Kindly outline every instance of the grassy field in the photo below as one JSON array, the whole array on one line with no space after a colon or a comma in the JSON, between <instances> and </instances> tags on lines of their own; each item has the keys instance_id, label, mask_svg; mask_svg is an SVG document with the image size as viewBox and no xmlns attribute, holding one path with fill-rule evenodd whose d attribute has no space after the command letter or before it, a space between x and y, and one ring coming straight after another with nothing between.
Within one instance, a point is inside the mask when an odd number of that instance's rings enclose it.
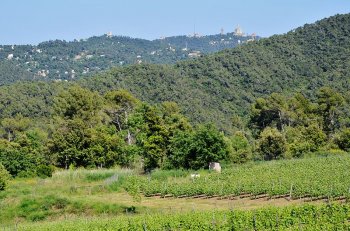
<instances>
[{"instance_id":1,"label":"grassy field","mask_svg":"<svg viewBox=\"0 0 350 231\"><path fill-rule=\"evenodd\" d=\"M275 210L273 217L280 213L287 217L292 208L304 209L311 208L316 211L331 209L331 211L320 212L316 214L331 214L335 211L343 211L340 219L338 214L334 215L340 226L347 227L347 221L350 211L347 202L350 184L350 156L336 156L293 160L286 160L257 163L250 163L245 165L226 167L221 174L204 170L199 171L200 179L190 179L191 171L178 170L168 171L155 171L149 175L141 175L134 170L124 169L111 169L89 170L81 169L55 172L53 177L45 179L36 178L12 180L7 190L0 193L0 229L39 230L102 230L105 225L107 230L114 230L119 224L126 229L131 221L135 224L135 230L142 228L145 223L150 231L153 223L160 224L158 230L164 230L166 225L165 213L169 219L169 225L173 225L177 222L195 214L207 221L213 213L217 214L218 223L222 224L225 229L232 226L227 224L228 217L232 217L232 211L236 212L237 220L244 219L240 222L247 225L255 217L251 214L268 213ZM298 222L294 221L293 225L280 227L293 230ZM334 200L334 208L324 207L325 203L329 203ZM325 225L332 222L320 219ZM181 227L173 226L174 230L182 230ZM146 197L157 192L157 196ZM281 198L273 197L280 194ZM262 218L266 224L267 218ZM202 195L198 199L196 195ZM308 227L307 223L302 225ZM214 228L219 230L220 226ZM176 197L182 195L180 199Z\"/></svg>"}]
</instances>

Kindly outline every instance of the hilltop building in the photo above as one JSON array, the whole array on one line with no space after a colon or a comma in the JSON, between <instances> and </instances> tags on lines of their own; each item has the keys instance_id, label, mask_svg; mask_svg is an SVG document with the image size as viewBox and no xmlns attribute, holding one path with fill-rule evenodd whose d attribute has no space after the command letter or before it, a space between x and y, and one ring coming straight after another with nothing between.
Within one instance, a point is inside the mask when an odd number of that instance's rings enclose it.
<instances>
[{"instance_id":1,"label":"hilltop building","mask_svg":"<svg viewBox=\"0 0 350 231\"><path fill-rule=\"evenodd\" d=\"M106 35L108 38L112 38L113 36L112 32L107 32Z\"/></svg>"},{"instance_id":2,"label":"hilltop building","mask_svg":"<svg viewBox=\"0 0 350 231\"><path fill-rule=\"evenodd\" d=\"M239 25L235 28L234 33L236 36L243 36L244 35L243 31Z\"/></svg>"},{"instance_id":3,"label":"hilltop building","mask_svg":"<svg viewBox=\"0 0 350 231\"><path fill-rule=\"evenodd\" d=\"M189 59L190 58L195 58L200 57L201 53L200 51L194 51L188 54Z\"/></svg>"}]
</instances>

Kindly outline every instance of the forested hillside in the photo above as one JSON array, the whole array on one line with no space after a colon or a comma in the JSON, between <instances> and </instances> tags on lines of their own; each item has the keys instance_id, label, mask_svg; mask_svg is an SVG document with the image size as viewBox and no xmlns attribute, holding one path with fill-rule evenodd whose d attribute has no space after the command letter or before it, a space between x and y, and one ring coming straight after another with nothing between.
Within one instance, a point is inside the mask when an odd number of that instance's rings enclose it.
<instances>
[{"instance_id":1,"label":"forested hillside","mask_svg":"<svg viewBox=\"0 0 350 231\"><path fill-rule=\"evenodd\" d=\"M174 65L137 65L124 68L116 68L107 73L90 79L84 80L81 84L95 90L104 91L115 88L124 88L129 90L138 97L148 102L159 102L167 100L172 100L178 102L189 117L196 122L212 121L227 131L231 126L231 119L234 114L243 115L247 114L250 105L257 97L265 96L274 92L278 92L289 95L295 92L299 92L314 99L316 90L323 86L329 86L342 92L348 92L350 63L350 14L338 15L296 29L283 35L278 35L214 54L205 56L198 59L180 62Z\"/></svg>"},{"instance_id":2,"label":"forested hillside","mask_svg":"<svg viewBox=\"0 0 350 231\"><path fill-rule=\"evenodd\" d=\"M0 85L7 84L19 80L27 79L28 80L71 80L79 77L88 76L115 66L123 66L131 64L148 63L175 63L176 61L196 57L200 55L215 52L227 48L231 48L254 38L251 36L237 36L232 33L227 34L204 36L178 36L159 39L151 41L120 36L105 35L92 37L84 40L77 40L69 42L59 40L43 42L37 45L6 45L0 46L0 72L1 74Z\"/></svg>"},{"instance_id":3,"label":"forested hillside","mask_svg":"<svg viewBox=\"0 0 350 231\"><path fill-rule=\"evenodd\" d=\"M335 16L295 30L284 35L276 36L192 60L179 62L173 65L149 64L139 64L113 69L92 78L85 78L75 82L22 81L0 88L0 162L12 176L40 175L50 173L49 164L62 168L77 167L111 167L116 165L132 167L141 164L145 171L157 168L182 168L197 169L207 167L209 162L216 161L232 163L242 163L251 160L270 160L284 158L298 158L311 153L343 153L350 150L350 100L348 88L350 62L348 57L350 45L349 37L350 14Z\"/></svg>"}]
</instances>

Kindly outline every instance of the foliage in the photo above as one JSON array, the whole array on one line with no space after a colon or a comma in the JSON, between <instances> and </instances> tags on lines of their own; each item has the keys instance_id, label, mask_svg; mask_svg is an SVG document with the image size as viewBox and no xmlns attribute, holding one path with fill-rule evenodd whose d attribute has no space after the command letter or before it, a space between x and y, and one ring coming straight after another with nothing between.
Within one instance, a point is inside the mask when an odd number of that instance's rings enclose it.
<instances>
[{"instance_id":1,"label":"foliage","mask_svg":"<svg viewBox=\"0 0 350 231\"><path fill-rule=\"evenodd\" d=\"M34 153L26 152L17 144L13 143L9 143L8 141L2 140L1 139L0 148L0 162L7 170L12 176L16 176L20 174L22 175L20 176L27 176L25 175L31 176L35 173L36 165L38 161L39 156L34 155Z\"/></svg>"},{"instance_id":2,"label":"foliage","mask_svg":"<svg viewBox=\"0 0 350 231\"><path fill-rule=\"evenodd\" d=\"M53 166L43 165L39 165L36 170L36 173L39 177L44 178L48 177L52 177L52 175L54 171L54 167Z\"/></svg>"},{"instance_id":3,"label":"foliage","mask_svg":"<svg viewBox=\"0 0 350 231\"><path fill-rule=\"evenodd\" d=\"M228 150L227 143L225 142L223 134L218 131L213 125L209 124L210 125L200 126L192 132L180 132L175 134L171 141L170 148L169 161L170 167L177 168L197 169L204 168L208 168L209 162L218 162L228 158Z\"/></svg>"},{"instance_id":4,"label":"foliage","mask_svg":"<svg viewBox=\"0 0 350 231\"><path fill-rule=\"evenodd\" d=\"M221 174L201 172L201 177L194 180L190 178L190 172L184 176L177 175L173 177L160 178L146 177L140 177L139 182L140 191L145 195L148 196L160 193L162 196L171 195L174 197L185 196L190 197L199 195L229 197L230 198L238 197L242 194L251 194L252 199L259 195L265 194L269 198L282 195L297 199L304 196L313 197L326 197L330 199L340 197L350 197L347 178L349 174L347 170L350 160L349 154L343 153L327 152L327 155L319 153L319 156L302 159L286 160L281 160L266 162L249 163L241 165L233 165L222 170Z\"/></svg>"},{"instance_id":5,"label":"foliage","mask_svg":"<svg viewBox=\"0 0 350 231\"><path fill-rule=\"evenodd\" d=\"M184 153L185 159L187 163L185 167L193 169L208 168L209 162L218 162L227 158L228 153L227 149L227 145L224 140L224 135L217 130L213 125L210 124L205 126L200 126L194 133L192 138L192 142L190 146L190 149L187 155Z\"/></svg>"},{"instance_id":6,"label":"foliage","mask_svg":"<svg viewBox=\"0 0 350 231\"><path fill-rule=\"evenodd\" d=\"M336 141L337 145L343 150L348 151L350 151L350 128L344 128L340 133L337 138Z\"/></svg>"},{"instance_id":7,"label":"foliage","mask_svg":"<svg viewBox=\"0 0 350 231\"><path fill-rule=\"evenodd\" d=\"M233 133L232 123L231 119L233 114L243 116L249 113L250 105L259 97L267 100L267 107L263 110L271 110L270 119L277 118L271 121L266 117L267 123L271 122L275 124L265 124L265 126L278 126L279 130L287 124L308 122L299 116L297 108L312 109L312 105L308 105L303 99L292 102L296 108L295 114L286 114L284 108L290 103L282 99L296 93L300 93L309 100L313 100L317 97L323 97L322 94L315 94L321 87L327 86L340 93L346 93L347 87L349 66L345 59L350 48L349 37L350 14L338 15L296 29L283 35L279 35L246 44L233 49L229 49L193 60L181 61L174 65L160 65L144 64L121 68L117 68L89 79L80 80L81 84L91 89L103 92L113 89L124 88L130 91L138 98L149 103L158 103L171 100L178 103L193 123L200 123L212 122L227 133ZM265 98L273 93L278 93L269 99ZM339 122L335 120L334 125L336 130ZM324 120L327 116L327 112L323 111ZM334 105L338 105L336 95ZM334 111L336 116L339 111Z\"/></svg>"},{"instance_id":8,"label":"foliage","mask_svg":"<svg viewBox=\"0 0 350 231\"><path fill-rule=\"evenodd\" d=\"M191 212L166 214L162 213L155 213L151 215L119 216L111 218L85 219L77 219L52 222L47 222L24 224L19 225L18 230L25 230L86 230L115 229L116 226L120 230L196 230L291 230L297 230L301 229L318 231L325 230L345 230L349 229L349 225L347 221L349 206L348 204L339 204L313 205L292 206L281 208L266 208L256 209L249 211L244 210L222 211L197 211Z\"/></svg>"},{"instance_id":9,"label":"foliage","mask_svg":"<svg viewBox=\"0 0 350 231\"><path fill-rule=\"evenodd\" d=\"M148 103L160 103L164 101L176 101L192 123L200 123L213 122L226 133L231 134L235 132L231 119L233 114L241 116L248 114L250 105L259 97L266 98L274 92L278 94L268 100L273 108L265 108L274 111L274 118L280 111L281 121L275 120L265 126L277 126L281 130L286 124L301 123L307 123L311 116L304 120L298 109L312 110L312 106L300 97L293 102L284 102L283 98L299 92L309 100L324 96L331 92L320 94L315 93L323 86L328 86L337 92L345 94L349 68L344 55L349 49L349 29L346 25L350 22L349 15L337 15L297 29L286 34L264 39L193 60L184 61L173 65L140 64L115 68L109 71L99 74L92 78L80 79L78 83L94 91L98 91L103 94L110 90L125 89L131 92L137 98ZM58 86L67 85L63 83L25 83L26 87L17 84L16 88L9 86L2 87L0 93L6 97L4 101L0 103L0 114L6 113L5 117L10 117L8 112L14 111L11 117L19 113L26 117L30 115L43 115L47 116ZM60 53L78 42L51 41L40 45L41 50L52 47L52 56L59 56L55 52ZM103 36L93 38L85 43L101 41L105 42L105 46L111 45L119 47L127 38L109 38ZM342 123L347 123L346 119L338 118L338 109L335 113L334 127L326 130L336 130ZM293 114L285 114L284 108L291 103L296 109ZM331 124L326 121L327 112L323 111L323 123ZM77 53L81 53L84 46L79 46ZM34 55L48 55L43 51ZM65 78L64 71L60 71L61 78ZM3 51L12 51L10 45ZM69 59L77 55L73 51ZM16 92L19 96L14 97L12 92ZM194 41L201 40L196 38L190 38ZM70 68L68 76L74 68ZM31 106L27 109L22 105ZM77 64L85 58L76 61ZM20 96L21 100L14 100ZM61 57L64 61L66 56ZM56 72L50 71L51 75ZM91 70L94 68L88 65ZM40 93L36 94L37 89Z\"/></svg>"},{"instance_id":10,"label":"foliage","mask_svg":"<svg viewBox=\"0 0 350 231\"><path fill-rule=\"evenodd\" d=\"M286 146L286 141L283 135L276 129L267 127L262 132L258 141L258 151L262 157L266 160L269 160L281 158L286 151L287 147Z\"/></svg>"},{"instance_id":11,"label":"foliage","mask_svg":"<svg viewBox=\"0 0 350 231\"><path fill-rule=\"evenodd\" d=\"M318 105L319 105L318 109L323 118L324 125L325 129L328 133L333 131L337 128L339 128L339 115L340 111L339 109L342 104L343 104L344 100L341 94L332 89L328 87L322 87L318 92Z\"/></svg>"},{"instance_id":12,"label":"foliage","mask_svg":"<svg viewBox=\"0 0 350 231\"><path fill-rule=\"evenodd\" d=\"M0 161L0 191L5 190L7 186L8 182L10 179L10 175L3 165L2 165Z\"/></svg>"},{"instance_id":13,"label":"foliage","mask_svg":"<svg viewBox=\"0 0 350 231\"><path fill-rule=\"evenodd\" d=\"M252 149L251 145L243 132L239 131L237 131L229 140L229 145L231 146L232 150L230 154L230 160L234 163L244 163L252 159Z\"/></svg>"}]
</instances>

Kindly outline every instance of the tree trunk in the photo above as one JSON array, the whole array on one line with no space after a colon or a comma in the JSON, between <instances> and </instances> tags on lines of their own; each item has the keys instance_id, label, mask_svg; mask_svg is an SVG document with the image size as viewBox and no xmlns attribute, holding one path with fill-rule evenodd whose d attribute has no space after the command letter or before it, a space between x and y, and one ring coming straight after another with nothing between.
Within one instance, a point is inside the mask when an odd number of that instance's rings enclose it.
<instances>
[{"instance_id":1,"label":"tree trunk","mask_svg":"<svg viewBox=\"0 0 350 231\"><path fill-rule=\"evenodd\" d=\"M281 111L278 111L279 118L280 122L281 130L284 131L284 127L282 118L282 114Z\"/></svg>"},{"instance_id":2,"label":"tree trunk","mask_svg":"<svg viewBox=\"0 0 350 231\"><path fill-rule=\"evenodd\" d=\"M128 131L128 136L127 134L128 145L131 145L132 143L132 139L131 134L129 128Z\"/></svg>"},{"instance_id":3,"label":"tree trunk","mask_svg":"<svg viewBox=\"0 0 350 231\"><path fill-rule=\"evenodd\" d=\"M66 171L68 168L68 156L66 154L65 158L66 156L65 166Z\"/></svg>"},{"instance_id":4,"label":"tree trunk","mask_svg":"<svg viewBox=\"0 0 350 231\"><path fill-rule=\"evenodd\" d=\"M118 127L119 131L123 130L121 128L121 124L120 124L118 116L116 116L116 120L114 121L112 121L118 125Z\"/></svg>"}]
</instances>

